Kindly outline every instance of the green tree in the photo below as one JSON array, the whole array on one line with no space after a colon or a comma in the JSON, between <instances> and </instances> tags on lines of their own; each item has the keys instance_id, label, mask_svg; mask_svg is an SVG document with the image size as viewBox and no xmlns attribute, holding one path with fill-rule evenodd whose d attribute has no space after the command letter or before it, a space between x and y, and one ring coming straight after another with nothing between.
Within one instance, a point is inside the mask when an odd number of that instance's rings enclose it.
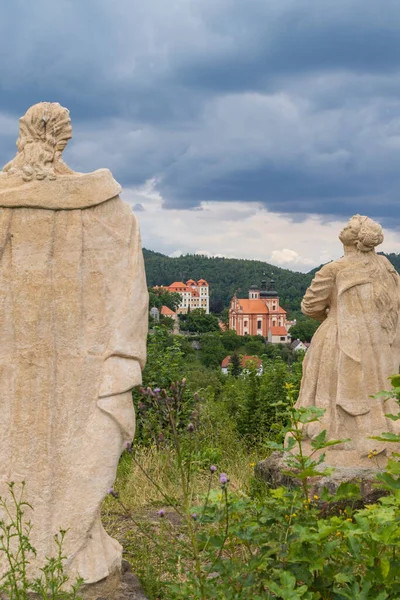
<instances>
[{"instance_id":1,"label":"green tree","mask_svg":"<svg viewBox=\"0 0 400 600\"><path fill-rule=\"evenodd\" d=\"M215 368L220 367L222 361L226 355L226 351L224 347L221 342L220 335L217 333L208 333L201 336L201 344L200 359L203 364L207 367Z\"/></svg>"},{"instance_id":2,"label":"green tree","mask_svg":"<svg viewBox=\"0 0 400 600\"><path fill-rule=\"evenodd\" d=\"M235 351L231 356L230 360L229 371L232 376L236 378L241 374L242 370L241 364L241 360L239 354Z\"/></svg>"},{"instance_id":3,"label":"green tree","mask_svg":"<svg viewBox=\"0 0 400 600\"><path fill-rule=\"evenodd\" d=\"M233 352L239 348L243 344L243 339L239 336L238 336L236 332L232 330L227 330L221 333L221 341L224 347L228 353Z\"/></svg>"},{"instance_id":4,"label":"green tree","mask_svg":"<svg viewBox=\"0 0 400 600\"><path fill-rule=\"evenodd\" d=\"M310 342L312 337L320 324L319 322L309 318L307 318L297 322L297 323L290 328L290 335L293 340L299 339L304 342Z\"/></svg>"},{"instance_id":5,"label":"green tree","mask_svg":"<svg viewBox=\"0 0 400 600\"><path fill-rule=\"evenodd\" d=\"M265 347L266 349L265 343L260 341L249 341L245 346L245 351L247 355L254 356L261 356L265 351Z\"/></svg>"},{"instance_id":6,"label":"green tree","mask_svg":"<svg viewBox=\"0 0 400 600\"><path fill-rule=\"evenodd\" d=\"M149 308L156 307L160 310L162 306L166 306L175 312L181 302L181 297L179 293L173 292L169 292L161 288L159 289L155 289L149 286L148 290L149 294Z\"/></svg>"},{"instance_id":7,"label":"green tree","mask_svg":"<svg viewBox=\"0 0 400 600\"><path fill-rule=\"evenodd\" d=\"M220 330L217 317L211 314L206 314L204 309L199 308L193 310L187 315L185 320L181 323L181 329L184 330L195 333L203 333L215 331L219 331Z\"/></svg>"}]
</instances>

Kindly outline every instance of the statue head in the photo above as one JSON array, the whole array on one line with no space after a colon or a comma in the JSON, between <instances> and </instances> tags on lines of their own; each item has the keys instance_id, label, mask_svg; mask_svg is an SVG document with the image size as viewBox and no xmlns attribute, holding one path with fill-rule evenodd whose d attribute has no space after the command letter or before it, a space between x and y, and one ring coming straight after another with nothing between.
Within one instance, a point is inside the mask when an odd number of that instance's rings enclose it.
<instances>
[{"instance_id":1,"label":"statue head","mask_svg":"<svg viewBox=\"0 0 400 600\"><path fill-rule=\"evenodd\" d=\"M24 116L19 119L20 127L19 136L16 143L18 151L16 157L5 166L3 170L10 175L21 176L26 182L35 179L54 179L59 174L68 174L73 173L62 160L62 153L72 135L72 129L69 111L58 103L42 102L31 106Z\"/></svg>"},{"instance_id":2,"label":"statue head","mask_svg":"<svg viewBox=\"0 0 400 600\"><path fill-rule=\"evenodd\" d=\"M366 216L357 215L353 216L339 234L339 238L345 247L353 246L356 249L361 252L368 252L373 251L375 247L382 243L384 238L383 231L381 225Z\"/></svg>"}]
</instances>

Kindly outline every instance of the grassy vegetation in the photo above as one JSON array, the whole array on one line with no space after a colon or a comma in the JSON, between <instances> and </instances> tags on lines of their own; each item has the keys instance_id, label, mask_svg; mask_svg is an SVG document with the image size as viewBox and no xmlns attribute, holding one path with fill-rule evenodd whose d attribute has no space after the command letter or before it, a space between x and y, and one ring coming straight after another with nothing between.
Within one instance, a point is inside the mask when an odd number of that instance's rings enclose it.
<instances>
[{"instance_id":1,"label":"grassy vegetation","mask_svg":"<svg viewBox=\"0 0 400 600\"><path fill-rule=\"evenodd\" d=\"M104 519L109 532L119 539L150 600L394 600L400 597L400 468L396 458L390 459L386 469L377 476L379 486L387 493L374 504L363 506L358 484L343 483L333 497L326 491L319 498L313 491L311 479L322 459L315 457L330 444L321 433L312 443L311 455L306 455L302 448L302 424L320 419L323 411L313 408L295 409L302 361L264 355L262 376L251 370L238 376L222 376L218 369L205 365L205 357L187 350L187 340L169 336L162 328L149 339L149 361L144 374L144 387L134 393L138 427L135 444L128 447L120 462L115 488L104 503ZM302 483L300 487L272 489L254 477L254 463L268 455L272 448L291 454L287 467ZM390 396L400 400L400 375L392 379L394 389L376 398L380 403ZM400 442L400 436L390 435L390 441ZM284 442L286 432L292 433L285 447Z\"/></svg>"}]
</instances>

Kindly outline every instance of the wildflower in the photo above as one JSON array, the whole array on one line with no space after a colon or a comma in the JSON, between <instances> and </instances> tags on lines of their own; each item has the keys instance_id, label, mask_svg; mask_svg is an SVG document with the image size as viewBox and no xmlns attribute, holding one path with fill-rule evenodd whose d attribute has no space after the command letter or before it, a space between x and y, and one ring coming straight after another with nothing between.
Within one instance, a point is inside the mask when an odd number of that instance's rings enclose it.
<instances>
[{"instance_id":1,"label":"wildflower","mask_svg":"<svg viewBox=\"0 0 400 600\"><path fill-rule=\"evenodd\" d=\"M318 500L319 498L319 496L318 495L314 495L313 498L314 500Z\"/></svg>"},{"instance_id":2,"label":"wildflower","mask_svg":"<svg viewBox=\"0 0 400 600\"><path fill-rule=\"evenodd\" d=\"M182 381L182 387L185 387L186 385L186 378L183 378Z\"/></svg>"},{"instance_id":3,"label":"wildflower","mask_svg":"<svg viewBox=\"0 0 400 600\"><path fill-rule=\"evenodd\" d=\"M210 472L213 473L217 471L217 467L215 465L211 465L210 468Z\"/></svg>"},{"instance_id":4,"label":"wildflower","mask_svg":"<svg viewBox=\"0 0 400 600\"><path fill-rule=\"evenodd\" d=\"M158 515L161 519L162 518L165 516L165 511L162 509L158 511Z\"/></svg>"},{"instance_id":5,"label":"wildflower","mask_svg":"<svg viewBox=\"0 0 400 600\"><path fill-rule=\"evenodd\" d=\"M197 519L197 515L198 514L194 513L192 514L191 515L192 518L195 522Z\"/></svg>"},{"instance_id":6,"label":"wildflower","mask_svg":"<svg viewBox=\"0 0 400 600\"><path fill-rule=\"evenodd\" d=\"M193 423L189 423L187 427L187 431L190 433L194 432L195 427L194 427Z\"/></svg>"},{"instance_id":7,"label":"wildflower","mask_svg":"<svg viewBox=\"0 0 400 600\"><path fill-rule=\"evenodd\" d=\"M291 516L294 518L297 517L297 513L295 512L293 512Z\"/></svg>"},{"instance_id":8,"label":"wildflower","mask_svg":"<svg viewBox=\"0 0 400 600\"><path fill-rule=\"evenodd\" d=\"M254 467L256 463L252 462L250 463L249 464L250 467Z\"/></svg>"},{"instance_id":9,"label":"wildflower","mask_svg":"<svg viewBox=\"0 0 400 600\"><path fill-rule=\"evenodd\" d=\"M225 473L221 473L220 476L220 482L223 486L227 484L229 480L226 474Z\"/></svg>"},{"instance_id":10,"label":"wildflower","mask_svg":"<svg viewBox=\"0 0 400 600\"><path fill-rule=\"evenodd\" d=\"M158 394L158 393L161 391L159 387L155 388L154 388L153 392Z\"/></svg>"},{"instance_id":11,"label":"wildflower","mask_svg":"<svg viewBox=\"0 0 400 600\"><path fill-rule=\"evenodd\" d=\"M133 442L126 442L125 447L125 448L127 452L132 452L133 448Z\"/></svg>"},{"instance_id":12,"label":"wildflower","mask_svg":"<svg viewBox=\"0 0 400 600\"><path fill-rule=\"evenodd\" d=\"M114 497L115 498L119 498L119 493L117 492L112 488L111 487L108 491L108 494Z\"/></svg>"},{"instance_id":13,"label":"wildflower","mask_svg":"<svg viewBox=\"0 0 400 600\"><path fill-rule=\"evenodd\" d=\"M351 518L347 518L346 521L351 522L352 522L352 519Z\"/></svg>"},{"instance_id":14,"label":"wildflower","mask_svg":"<svg viewBox=\"0 0 400 600\"><path fill-rule=\"evenodd\" d=\"M198 392L195 392L193 396L195 402L198 402L199 400L199 396Z\"/></svg>"},{"instance_id":15,"label":"wildflower","mask_svg":"<svg viewBox=\"0 0 400 600\"><path fill-rule=\"evenodd\" d=\"M138 409L140 410L144 410L145 406L142 402L139 402L138 405Z\"/></svg>"},{"instance_id":16,"label":"wildflower","mask_svg":"<svg viewBox=\"0 0 400 600\"><path fill-rule=\"evenodd\" d=\"M336 536L340 536L341 534L341 532L337 531L336 534Z\"/></svg>"}]
</instances>

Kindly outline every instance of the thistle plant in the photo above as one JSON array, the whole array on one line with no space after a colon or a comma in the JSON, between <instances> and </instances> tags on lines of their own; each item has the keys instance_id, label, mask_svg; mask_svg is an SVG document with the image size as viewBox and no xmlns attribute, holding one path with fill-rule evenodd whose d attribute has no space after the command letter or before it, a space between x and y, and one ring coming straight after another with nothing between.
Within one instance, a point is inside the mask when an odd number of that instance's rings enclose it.
<instances>
[{"instance_id":1,"label":"thistle plant","mask_svg":"<svg viewBox=\"0 0 400 600\"><path fill-rule=\"evenodd\" d=\"M289 425L286 430L286 440L281 444L274 442L268 442L267 447L284 453L284 462L288 468L281 472L301 481L304 498L306 502L310 502L310 478L330 475L334 469L327 467L319 467L324 463L326 456L321 450L346 442L348 439L338 440L326 440L326 430L322 430L311 442L312 451L307 455L304 450L304 426L314 422L319 422L326 410L312 406L306 408L302 407L296 408L297 391L294 385L286 382L286 403L277 403L287 406L289 417Z\"/></svg>"},{"instance_id":2,"label":"thistle plant","mask_svg":"<svg viewBox=\"0 0 400 600\"><path fill-rule=\"evenodd\" d=\"M64 569L65 558L62 548L64 539L67 532L62 530L54 536L56 551L55 557L47 557L45 563L41 569L41 576L34 579L29 578L28 569L31 559L36 557L37 553L30 540L32 525L30 521L25 519L25 510L33 510L31 505L24 499L25 483L17 484L12 482L7 484L10 498L0 497L0 508L5 517L0 522L0 556L3 556L8 567L0 581L0 592L5 594L9 600L27 600L32 597L32 593L36 594L43 600L79 600L78 592L84 582L82 578L77 578L68 592L65 588L70 580Z\"/></svg>"}]
</instances>

